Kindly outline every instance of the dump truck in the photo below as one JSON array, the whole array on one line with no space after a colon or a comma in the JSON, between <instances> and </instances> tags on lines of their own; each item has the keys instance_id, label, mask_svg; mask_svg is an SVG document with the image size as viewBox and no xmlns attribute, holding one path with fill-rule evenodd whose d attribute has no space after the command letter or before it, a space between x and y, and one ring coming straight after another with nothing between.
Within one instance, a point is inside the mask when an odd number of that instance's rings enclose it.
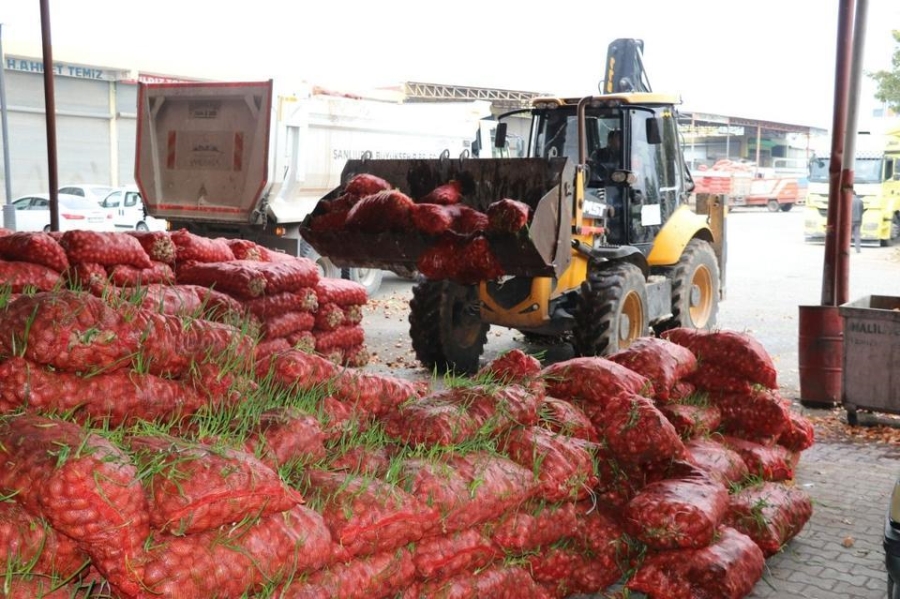
<instances>
[{"instance_id":1,"label":"dump truck","mask_svg":"<svg viewBox=\"0 0 900 599\"><path fill-rule=\"evenodd\" d=\"M471 372L478 368L490 325L520 330L529 339L569 340L578 355L602 356L621 350L640 337L675 327L710 329L716 322L719 302L725 291L725 206L718 196L701 196L695 210L688 204L693 183L685 162L676 116L677 96L652 92L643 67L643 41L623 38L610 44L600 94L581 98L540 97L533 100L530 107L499 115L495 141L503 143L503 125L511 119L529 119L530 133L526 156L518 158L478 158L446 155L438 159L348 160L341 176L341 184L324 196L301 226L301 234L316 250L340 266L414 269L441 244L480 244L500 266L482 280L429 277L421 273L410 302L409 333L416 356L425 367L438 371ZM486 214L499 202L512 200L528 207L526 225L514 231L492 228L466 233L450 230L438 235L388 222L363 228L316 226L330 220L361 176L379 178L418 206L426 205L437 189L455 186L464 207ZM618 150L605 147L615 131L623 140Z\"/></svg>"},{"instance_id":2,"label":"dump truck","mask_svg":"<svg viewBox=\"0 0 900 599\"><path fill-rule=\"evenodd\" d=\"M383 270L352 266L338 267L303 240L298 228L323 194L338 184L345 163L366 156L377 158L436 158L446 151L456 154L470 151L482 119L491 116L489 101L406 103L391 99L371 98L309 87L299 92L275 94L273 80L254 82L139 83L135 178L149 215L169 222L171 230L186 229L201 236L249 239L274 250L315 260L323 276L352 279L364 285L371 297L380 287Z\"/></svg>"}]
</instances>

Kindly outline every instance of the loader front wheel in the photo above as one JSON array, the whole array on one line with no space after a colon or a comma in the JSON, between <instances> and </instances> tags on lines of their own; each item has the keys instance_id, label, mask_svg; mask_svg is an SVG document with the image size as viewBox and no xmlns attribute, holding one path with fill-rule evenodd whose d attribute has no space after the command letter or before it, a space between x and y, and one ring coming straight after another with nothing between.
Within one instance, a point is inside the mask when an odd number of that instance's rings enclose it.
<instances>
[{"instance_id":1,"label":"loader front wheel","mask_svg":"<svg viewBox=\"0 0 900 599\"><path fill-rule=\"evenodd\" d=\"M610 268L590 271L587 281L583 282L575 314L575 325L572 338L575 354L581 356L605 356L626 348L636 339L647 335L649 330L649 315L647 307L646 281L640 269L633 264L623 263Z\"/></svg>"},{"instance_id":2,"label":"loader front wheel","mask_svg":"<svg viewBox=\"0 0 900 599\"><path fill-rule=\"evenodd\" d=\"M409 318L412 345L418 359L426 368L441 374L449 372L460 374L474 373L478 370L480 357L486 343L489 326L481 320L477 286L460 286L449 281L432 281L424 280L413 286Z\"/></svg>"},{"instance_id":3,"label":"loader front wheel","mask_svg":"<svg viewBox=\"0 0 900 599\"><path fill-rule=\"evenodd\" d=\"M718 309L719 279L719 269L714 251L708 242L698 239L692 239L687 245L675 267L668 270L667 275L671 279L672 293L672 318L656 326L657 332L680 327L708 330L715 326Z\"/></svg>"}]
</instances>

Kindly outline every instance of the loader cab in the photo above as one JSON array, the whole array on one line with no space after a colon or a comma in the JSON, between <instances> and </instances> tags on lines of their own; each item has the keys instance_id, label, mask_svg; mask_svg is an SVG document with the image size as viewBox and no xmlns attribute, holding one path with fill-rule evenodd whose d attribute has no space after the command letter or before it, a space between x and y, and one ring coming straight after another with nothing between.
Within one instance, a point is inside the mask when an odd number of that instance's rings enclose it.
<instances>
[{"instance_id":1,"label":"loader cab","mask_svg":"<svg viewBox=\"0 0 900 599\"><path fill-rule=\"evenodd\" d=\"M579 144L579 119L576 100L537 103L533 113L530 156L545 157L564 156L585 167L585 196L610 208L607 219L605 243L635 246L647 256L663 224L685 198L686 171L683 165L677 128L671 104L629 103L632 97L642 97L648 94L619 94L615 96L598 97L585 108L583 121L585 146L583 156ZM618 138L618 147L612 142Z\"/></svg>"}]
</instances>

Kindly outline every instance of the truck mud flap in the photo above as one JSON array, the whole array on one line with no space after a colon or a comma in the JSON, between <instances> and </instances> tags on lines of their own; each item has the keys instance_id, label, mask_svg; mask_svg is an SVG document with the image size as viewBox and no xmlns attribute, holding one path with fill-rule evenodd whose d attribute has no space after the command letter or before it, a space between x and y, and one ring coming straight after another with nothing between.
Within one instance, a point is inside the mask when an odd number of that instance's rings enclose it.
<instances>
[{"instance_id":1,"label":"truck mud flap","mask_svg":"<svg viewBox=\"0 0 900 599\"><path fill-rule=\"evenodd\" d=\"M515 276L558 276L568 265L571 258L571 224L573 205L574 166L566 158L546 159L519 158L509 159L470 159L356 160L349 160L342 173L342 185L322 198L300 228L300 235L321 254L340 266L391 269L397 266L414 268L420 255L438 239L416 231L367 233L355 231L312 231L309 226L310 220L324 211L322 203L340 196L346 183L358 174L366 173L381 177L414 200L420 199L437 187L452 180L460 181L463 203L484 213L491 203L506 198L517 200L532 208L530 219L525 229L516 234L485 233L490 245L507 274Z\"/></svg>"}]
</instances>

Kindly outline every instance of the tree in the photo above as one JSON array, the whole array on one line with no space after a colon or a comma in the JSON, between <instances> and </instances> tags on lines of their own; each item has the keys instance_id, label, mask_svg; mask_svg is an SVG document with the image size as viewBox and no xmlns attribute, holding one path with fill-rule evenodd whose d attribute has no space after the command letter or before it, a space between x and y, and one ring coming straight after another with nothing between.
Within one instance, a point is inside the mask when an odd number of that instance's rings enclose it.
<instances>
[{"instance_id":1,"label":"tree","mask_svg":"<svg viewBox=\"0 0 900 599\"><path fill-rule=\"evenodd\" d=\"M895 112L900 113L900 30L893 30L892 35L898 46L892 56L892 71L882 70L872 73L867 73L869 77L875 81L878 87L875 95L875 99L886 103L889 108Z\"/></svg>"}]
</instances>

